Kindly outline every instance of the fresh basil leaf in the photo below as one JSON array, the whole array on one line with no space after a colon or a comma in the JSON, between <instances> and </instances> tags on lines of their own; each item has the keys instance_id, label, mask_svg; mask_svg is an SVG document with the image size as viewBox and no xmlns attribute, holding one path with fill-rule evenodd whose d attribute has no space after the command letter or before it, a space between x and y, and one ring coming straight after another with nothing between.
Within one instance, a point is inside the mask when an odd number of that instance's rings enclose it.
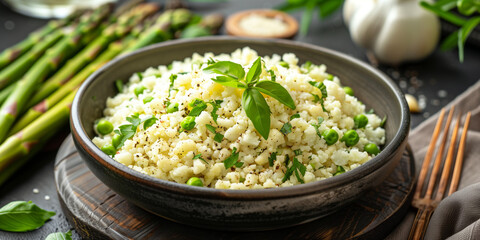
<instances>
[{"instance_id":1,"label":"fresh basil leaf","mask_svg":"<svg viewBox=\"0 0 480 240\"><path fill-rule=\"evenodd\" d=\"M283 86L278 83L271 81L261 81L256 84L254 88L261 92L274 98L283 104L291 109L295 110L296 108L294 101L288 92Z\"/></svg>"},{"instance_id":2,"label":"fresh basil leaf","mask_svg":"<svg viewBox=\"0 0 480 240\"><path fill-rule=\"evenodd\" d=\"M269 73L271 77L271 81L275 82L276 80L276 76L274 71L272 70L268 70L268 74Z\"/></svg>"},{"instance_id":3,"label":"fresh basil leaf","mask_svg":"<svg viewBox=\"0 0 480 240\"><path fill-rule=\"evenodd\" d=\"M150 116L152 117L149 117L143 120L144 121L144 125L143 126L144 130L148 129L150 127L154 124L155 124L158 119L154 116Z\"/></svg>"},{"instance_id":4,"label":"fresh basil leaf","mask_svg":"<svg viewBox=\"0 0 480 240\"><path fill-rule=\"evenodd\" d=\"M274 160L275 162L277 158L277 152L272 152L269 157L268 159L269 163L269 165L271 168L274 164Z\"/></svg>"},{"instance_id":5,"label":"fresh basil leaf","mask_svg":"<svg viewBox=\"0 0 480 240\"><path fill-rule=\"evenodd\" d=\"M297 118L300 118L300 114L298 113L295 114L290 117L290 121Z\"/></svg>"},{"instance_id":6,"label":"fresh basil leaf","mask_svg":"<svg viewBox=\"0 0 480 240\"><path fill-rule=\"evenodd\" d=\"M228 76L217 76L216 78L212 78L213 81L222 85L230 87L239 88L246 88L245 84L242 83L235 79Z\"/></svg>"},{"instance_id":7,"label":"fresh basil leaf","mask_svg":"<svg viewBox=\"0 0 480 240\"><path fill-rule=\"evenodd\" d=\"M71 231L69 231L65 233L61 232L52 233L47 236L45 240L72 240L72 235Z\"/></svg>"},{"instance_id":8,"label":"fresh basil leaf","mask_svg":"<svg viewBox=\"0 0 480 240\"><path fill-rule=\"evenodd\" d=\"M262 68L261 59L259 56L252 65L247 74L246 79L247 84L253 82L258 79L261 73L262 73Z\"/></svg>"},{"instance_id":9,"label":"fresh basil leaf","mask_svg":"<svg viewBox=\"0 0 480 240\"><path fill-rule=\"evenodd\" d=\"M37 206L33 203L31 201L27 202L23 201L15 201L3 206L0 210L0 230L14 232L24 232L34 230L44 225L46 221L56 214L55 212L47 211Z\"/></svg>"},{"instance_id":10,"label":"fresh basil leaf","mask_svg":"<svg viewBox=\"0 0 480 240\"><path fill-rule=\"evenodd\" d=\"M168 94L168 98L170 98L171 92L172 91L178 91L178 89L174 88L174 83L178 76L175 74L171 74L169 78L170 82L169 90Z\"/></svg>"},{"instance_id":11,"label":"fresh basil leaf","mask_svg":"<svg viewBox=\"0 0 480 240\"><path fill-rule=\"evenodd\" d=\"M138 114L134 114L129 117L126 117L126 120L134 125L138 126L141 122L141 119L140 119Z\"/></svg>"},{"instance_id":12,"label":"fresh basil leaf","mask_svg":"<svg viewBox=\"0 0 480 240\"><path fill-rule=\"evenodd\" d=\"M214 63L203 69L204 72L209 73L214 73L226 76L237 80L238 81L244 78L245 74L243 67L239 64L229 61L221 61Z\"/></svg>"},{"instance_id":13,"label":"fresh basil leaf","mask_svg":"<svg viewBox=\"0 0 480 240\"><path fill-rule=\"evenodd\" d=\"M242 96L242 105L245 111L247 116L252 122L255 128L264 139L268 139L269 134L270 130L270 114L271 112L269 107L263 96L257 89L251 88L247 88L244 92Z\"/></svg>"},{"instance_id":14,"label":"fresh basil leaf","mask_svg":"<svg viewBox=\"0 0 480 240\"><path fill-rule=\"evenodd\" d=\"M236 151L238 150L234 147L232 151L232 153L229 157L224 160L224 165L225 169L231 168L233 166L237 163L239 156L239 152Z\"/></svg>"},{"instance_id":15,"label":"fresh basil leaf","mask_svg":"<svg viewBox=\"0 0 480 240\"><path fill-rule=\"evenodd\" d=\"M284 124L280 130L280 133L281 131L284 135L288 135L287 134L292 132L292 126L290 122L288 122Z\"/></svg>"}]
</instances>

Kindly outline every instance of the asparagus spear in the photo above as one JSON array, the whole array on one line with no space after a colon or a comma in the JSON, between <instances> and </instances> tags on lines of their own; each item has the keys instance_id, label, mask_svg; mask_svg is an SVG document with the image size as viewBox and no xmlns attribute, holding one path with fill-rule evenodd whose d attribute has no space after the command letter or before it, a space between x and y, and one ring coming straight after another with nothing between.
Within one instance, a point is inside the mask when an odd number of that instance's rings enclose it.
<instances>
[{"instance_id":1,"label":"asparagus spear","mask_svg":"<svg viewBox=\"0 0 480 240\"><path fill-rule=\"evenodd\" d=\"M69 93L75 89L91 74L107 62L121 53L126 53L148 45L159 41L171 39L171 31L168 27L173 18L164 16L167 14L171 16L172 12L165 12L157 18L156 23L149 27L137 37L138 32L134 30L131 36L137 38L133 41L129 41L133 44L122 43L116 42L110 44L109 48L90 64L88 65L81 71L65 84L52 94L27 111L17 123L16 123L8 134L10 136L16 133L47 111ZM181 10L182 14L186 14L184 10ZM188 17L192 15L183 15ZM126 44L129 46L125 48Z\"/></svg>"},{"instance_id":2,"label":"asparagus spear","mask_svg":"<svg viewBox=\"0 0 480 240\"><path fill-rule=\"evenodd\" d=\"M4 143L0 145L0 173L0 185L20 167L27 161L29 157L33 156L34 151L39 149L38 144L44 143L60 129L60 126L65 125L68 121L72 101L75 95L76 91L73 91L58 104L35 122L33 122L20 132L17 134L7 139Z\"/></svg>"},{"instance_id":3,"label":"asparagus spear","mask_svg":"<svg viewBox=\"0 0 480 240\"><path fill-rule=\"evenodd\" d=\"M81 47L82 37L85 37L85 34L97 27L102 20L108 15L111 10L111 5L104 5L93 12L91 17L86 19L84 18L75 31L63 38L60 42L37 62L33 66L25 75L13 92L9 96L0 109L0 142L3 142L10 128L17 117L24 107L28 98L33 92L35 88L45 77L58 68L63 61L74 53Z\"/></svg>"},{"instance_id":4,"label":"asparagus spear","mask_svg":"<svg viewBox=\"0 0 480 240\"><path fill-rule=\"evenodd\" d=\"M84 10L77 10L67 17L61 20L53 20L49 22L42 28L30 34L27 38L13 46L5 50L0 53L0 70L12 63L26 52L28 51L37 44L44 40L46 36L47 36L53 32L57 31L57 29L61 28L70 24L74 21L86 11Z\"/></svg>"},{"instance_id":5,"label":"asparagus spear","mask_svg":"<svg viewBox=\"0 0 480 240\"><path fill-rule=\"evenodd\" d=\"M10 65L0 72L0 89L2 89L11 83L21 78L26 71L44 54L47 49L57 42L64 36L63 31L56 31L48 36L45 40L36 45L29 53L24 55L12 64Z\"/></svg>"},{"instance_id":6,"label":"asparagus spear","mask_svg":"<svg viewBox=\"0 0 480 240\"><path fill-rule=\"evenodd\" d=\"M68 81L83 67L94 60L108 45L110 43L117 39L121 38L127 34L131 29L143 21L147 17L157 11L159 7L157 4L150 3L148 4L143 4L136 7L125 13L118 18L117 23L115 23L106 28L99 37L89 44L79 53L75 55L75 57L68 61L65 66L60 69L57 73L46 81L36 92L27 104L28 109L41 101Z\"/></svg>"},{"instance_id":7,"label":"asparagus spear","mask_svg":"<svg viewBox=\"0 0 480 240\"><path fill-rule=\"evenodd\" d=\"M16 87L18 83L19 82L16 82L1 90L0 93L0 105L3 104L8 97L13 91Z\"/></svg>"}]
</instances>

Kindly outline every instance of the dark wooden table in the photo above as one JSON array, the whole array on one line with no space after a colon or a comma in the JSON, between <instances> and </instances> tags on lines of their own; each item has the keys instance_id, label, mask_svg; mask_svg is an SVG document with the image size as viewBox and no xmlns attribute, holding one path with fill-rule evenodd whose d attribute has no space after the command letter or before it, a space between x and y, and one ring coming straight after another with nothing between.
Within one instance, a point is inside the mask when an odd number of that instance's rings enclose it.
<instances>
[{"instance_id":1,"label":"dark wooden table","mask_svg":"<svg viewBox=\"0 0 480 240\"><path fill-rule=\"evenodd\" d=\"M393 79L405 93L410 93L421 99L425 100L426 106L422 113L412 115L412 129L480 79L480 48L467 44L464 64L458 63L456 51L442 52L438 50L425 60L396 67L386 66L378 67ZM44 239L49 233L61 231L65 232L72 228L63 214L59 204L54 182L53 167L56 153L60 144L68 132L66 128L64 133L60 134L40 153L0 188L0 207L14 200L31 200L44 209L57 212L55 216L40 229L25 233L12 233L0 231L0 239ZM354 45L344 24L340 11L329 18L321 21L315 17L307 37L297 36L295 40L314 44L342 52L362 60L367 61L365 50ZM32 31L44 25L47 21L28 17L15 13L0 3L0 51L23 39ZM191 5L192 9L199 14L218 12L228 15L241 10L257 8L271 8L280 4L283 0L231 0L227 2L214 4L208 3ZM301 13L294 13L295 18L299 19ZM73 232L74 238L78 238L77 234ZM34 193L33 189L38 189L38 193Z\"/></svg>"}]
</instances>

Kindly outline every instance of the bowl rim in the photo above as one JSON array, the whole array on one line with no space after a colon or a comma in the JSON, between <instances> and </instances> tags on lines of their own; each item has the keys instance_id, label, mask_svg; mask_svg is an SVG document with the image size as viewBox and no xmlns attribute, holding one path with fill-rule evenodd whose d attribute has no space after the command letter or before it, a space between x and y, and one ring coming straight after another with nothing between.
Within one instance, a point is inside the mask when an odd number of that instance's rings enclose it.
<instances>
[{"instance_id":1,"label":"bowl rim","mask_svg":"<svg viewBox=\"0 0 480 240\"><path fill-rule=\"evenodd\" d=\"M71 110L70 122L72 135L77 147L81 147L94 159L104 167L132 181L137 182L150 188L159 189L175 193L214 199L262 200L295 197L306 195L335 188L360 179L372 173L389 161L396 149L406 144L406 140L410 126L410 117L406 101L401 90L387 75L362 61L340 52L311 44L281 39L265 39L227 36L216 36L191 39L169 41L152 45L118 57L106 64L88 77L80 87L74 99ZM318 181L293 186L265 189L253 189L241 190L208 188L191 186L157 178L134 170L116 161L101 151L88 136L80 120L80 102L87 89L96 79L110 68L120 62L127 61L130 57L159 48L167 48L171 46L210 42L208 43L226 42L253 42L267 44L287 45L291 47L300 47L322 52L360 66L381 78L394 93L396 102L400 105L401 111L400 125L390 143L376 156L359 167L340 175Z\"/></svg>"}]
</instances>

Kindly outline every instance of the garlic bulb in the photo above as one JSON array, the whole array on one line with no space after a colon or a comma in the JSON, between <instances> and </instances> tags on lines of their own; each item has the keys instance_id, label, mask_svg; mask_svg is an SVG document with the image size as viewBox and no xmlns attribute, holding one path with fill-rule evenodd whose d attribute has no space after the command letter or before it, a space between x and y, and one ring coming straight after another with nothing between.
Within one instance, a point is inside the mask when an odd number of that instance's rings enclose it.
<instances>
[{"instance_id":1,"label":"garlic bulb","mask_svg":"<svg viewBox=\"0 0 480 240\"><path fill-rule=\"evenodd\" d=\"M438 18L432 13L422 8L419 4L419 0L346 0L343 9L343 14L344 20L349 29L351 37L355 43L372 51L379 61L388 64L398 64L405 61L419 60L429 55L435 48L438 42L440 34L440 24Z\"/></svg>"}]
</instances>

